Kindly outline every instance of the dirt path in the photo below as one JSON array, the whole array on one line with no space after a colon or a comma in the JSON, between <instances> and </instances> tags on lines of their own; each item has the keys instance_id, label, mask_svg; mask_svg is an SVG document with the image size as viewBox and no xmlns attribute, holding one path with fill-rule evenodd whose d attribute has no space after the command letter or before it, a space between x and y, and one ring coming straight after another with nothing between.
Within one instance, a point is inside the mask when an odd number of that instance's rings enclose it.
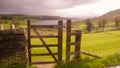
<instances>
[{"instance_id":1,"label":"dirt path","mask_svg":"<svg viewBox=\"0 0 120 68\"><path fill-rule=\"evenodd\" d=\"M40 64L42 65L37 65L37 68L54 68L55 64Z\"/></svg>"}]
</instances>

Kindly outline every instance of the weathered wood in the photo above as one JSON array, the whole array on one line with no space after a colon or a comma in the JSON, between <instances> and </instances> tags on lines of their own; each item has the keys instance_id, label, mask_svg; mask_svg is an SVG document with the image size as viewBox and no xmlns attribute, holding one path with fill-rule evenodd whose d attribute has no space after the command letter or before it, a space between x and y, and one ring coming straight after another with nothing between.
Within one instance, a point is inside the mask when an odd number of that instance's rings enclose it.
<instances>
[{"instance_id":1,"label":"weathered wood","mask_svg":"<svg viewBox=\"0 0 120 68\"><path fill-rule=\"evenodd\" d=\"M58 38L58 35L43 35L45 36L40 36L43 38ZM34 38L40 38L38 36L34 36L32 35L29 37Z\"/></svg>"},{"instance_id":2,"label":"weathered wood","mask_svg":"<svg viewBox=\"0 0 120 68\"><path fill-rule=\"evenodd\" d=\"M71 32L71 20L67 20L67 27L66 40L66 62L69 62L70 60L70 46L69 42L71 42L71 34L70 36Z\"/></svg>"},{"instance_id":3,"label":"weathered wood","mask_svg":"<svg viewBox=\"0 0 120 68\"><path fill-rule=\"evenodd\" d=\"M47 44L48 47L58 47L58 44ZM31 48L40 47L46 47L43 45L31 45Z\"/></svg>"},{"instance_id":4,"label":"weathered wood","mask_svg":"<svg viewBox=\"0 0 120 68\"><path fill-rule=\"evenodd\" d=\"M75 33L71 33L71 36L75 36L77 34Z\"/></svg>"},{"instance_id":5,"label":"weathered wood","mask_svg":"<svg viewBox=\"0 0 120 68\"><path fill-rule=\"evenodd\" d=\"M72 45L75 46L75 44L80 44L80 42L68 42L68 43L71 47Z\"/></svg>"},{"instance_id":6,"label":"weathered wood","mask_svg":"<svg viewBox=\"0 0 120 68\"><path fill-rule=\"evenodd\" d=\"M1 23L0 26L0 30L4 30L4 27Z\"/></svg>"},{"instance_id":7,"label":"weathered wood","mask_svg":"<svg viewBox=\"0 0 120 68\"><path fill-rule=\"evenodd\" d=\"M80 53L76 53L74 56L74 59L80 59L80 54L81 42L81 38L82 32L80 30L76 30L75 41L76 42L75 45L75 52L79 52Z\"/></svg>"},{"instance_id":8,"label":"weathered wood","mask_svg":"<svg viewBox=\"0 0 120 68\"><path fill-rule=\"evenodd\" d=\"M32 64L46 64L57 63L54 61L46 61L42 62L38 61L33 61Z\"/></svg>"},{"instance_id":9,"label":"weathered wood","mask_svg":"<svg viewBox=\"0 0 120 68\"><path fill-rule=\"evenodd\" d=\"M33 28L33 29L39 38L46 48L51 55L55 61L57 64L58 62L56 58L50 49L46 44L46 43L43 39L39 33L36 29L37 28Z\"/></svg>"},{"instance_id":10,"label":"weathered wood","mask_svg":"<svg viewBox=\"0 0 120 68\"><path fill-rule=\"evenodd\" d=\"M43 44L39 44L35 45L33 44L31 45L30 43L30 48L41 47L45 47L48 51L49 53L36 54L34 53L30 55L33 56L47 56L51 55L55 61L50 62L52 61L48 62L47 61L41 62L35 62L33 61L30 63L35 64L41 64L54 63L61 63L62 61L62 41L63 37L62 39L63 35L63 21L58 21L58 25L31 25L30 24L29 29L30 32L30 29L34 29L32 30L37 34L35 35L29 35L29 36L30 39L35 38L39 38L42 43ZM57 28L58 30L58 35L41 35L38 30L38 29L42 29L40 28L52 28L50 29ZM43 38L58 38L58 44L47 44L44 40ZM57 47L58 49L58 53L52 53L52 52L49 47ZM58 59L54 56L57 55L58 55Z\"/></svg>"},{"instance_id":11,"label":"weathered wood","mask_svg":"<svg viewBox=\"0 0 120 68\"><path fill-rule=\"evenodd\" d=\"M31 65L31 46L30 33L30 20L27 20L27 25L28 29L27 27L28 39L27 37L28 43L28 55L29 61L29 65Z\"/></svg>"},{"instance_id":12,"label":"weathered wood","mask_svg":"<svg viewBox=\"0 0 120 68\"><path fill-rule=\"evenodd\" d=\"M71 55L79 54L80 56L80 51L75 51L77 52L73 51L75 52L70 52Z\"/></svg>"},{"instance_id":13,"label":"weathered wood","mask_svg":"<svg viewBox=\"0 0 120 68\"><path fill-rule=\"evenodd\" d=\"M61 63L62 61L62 46L63 34L63 26L62 28L63 24L63 21L58 21L58 25L60 26L62 26L58 28L58 62Z\"/></svg>"},{"instance_id":14,"label":"weathered wood","mask_svg":"<svg viewBox=\"0 0 120 68\"><path fill-rule=\"evenodd\" d=\"M31 28L59 28L61 26L55 25L31 25Z\"/></svg>"},{"instance_id":15,"label":"weathered wood","mask_svg":"<svg viewBox=\"0 0 120 68\"><path fill-rule=\"evenodd\" d=\"M15 25L13 24L11 24L11 29L15 29Z\"/></svg>"},{"instance_id":16,"label":"weathered wood","mask_svg":"<svg viewBox=\"0 0 120 68\"><path fill-rule=\"evenodd\" d=\"M81 51L81 53L92 57L98 58L102 58L102 57L94 54L88 53L90 52Z\"/></svg>"},{"instance_id":17,"label":"weathered wood","mask_svg":"<svg viewBox=\"0 0 120 68\"><path fill-rule=\"evenodd\" d=\"M52 55L49 53L43 53L39 54L31 54L31 56L43 56ZM58 55L58 53L53 53L54 55Z\"/></svg>"}]
</instances>

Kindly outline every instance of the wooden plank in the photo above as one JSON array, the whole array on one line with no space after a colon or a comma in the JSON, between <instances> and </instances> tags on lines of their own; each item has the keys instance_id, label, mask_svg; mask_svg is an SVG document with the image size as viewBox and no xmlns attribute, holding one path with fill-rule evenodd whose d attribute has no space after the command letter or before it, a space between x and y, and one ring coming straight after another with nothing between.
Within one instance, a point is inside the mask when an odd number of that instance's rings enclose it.
<instances>
[{"instance_id":1,"label":"wooden plank","mask_svg":"<svg viewBox=\"0 0 120 68\"><path fill-rule=\"evenodd\" d=\"M71 32L71 20L67 20L67 27L66 40L66 62L70 62L70 46L69 42L71 42L71 34L70 36Z\"/></svg>"},{"instance_id":2,"label":"wooden plank","mask_svg":"<svg viewBox=\"0 0 120 68\"><path fill-rule=\"evenodd\" d=\"M43 53L39 54L31 54L31 56L41 56L52 55L49 53ZM52 54L57 55L59 53L54 53Z\"/></svg>"},{"instance_id":3,"label":"wooden plank","mask_svg":"<svg viewBox=\"0 0 120 68\"><path fill-rule=\"evenodd\" d=\"M59 28L61 26L55 25L31 25L31 28Z\"/></svg>"},{"instance_id":4,"label":"wooden plank","mask_svg":"<svg viewBox=\"0 0 120 68\"><path fill-rule=\"evenodd\" d=\"M80 52L78 51L80 51L81 47L81 42L80 44L81 40L81 36L82 34L81 30L76 30L75 33L76 31L75 40L75 52L78 52L79 52L79 53L77 53L74 55L74 59L80 59L80 53Z\"/></svg>"},{"instance_id":5,"label":"wooden plank","mask_svg":"<svg viewBox=\"0 0 120 68\"><path fill-rule=\"evenodd\" d=\"M48 47L58 47L58 44L47 44ZM31 45L31 48L40 47L46 47L43 45Z\"/></svg>"},{"instance_id":6,"label":"wooden plank","mask_svg":"<svg viewBox=\"0 0 120 68\"><path fill-rule=\"evenodd\" d=\"M46 48L51 55L57 64L58 62L55 56L54 57L54 53L53 55L52 52L48 46L46 44L44 40L36 29L37 28L33 28L33 29L39 38Z\"/></svg>"},{"instance_id":7,"label":"wooden plank","mask_svg":"<svg viewBox=\"0 0 120 68\"><path fill-rule=\"evenodd\" d=\"M72 46L70 45L80 44L80 42L68 42L69 45Z\"/></svg>"},{"instance_id":8,"label":"wooden plank","mask_svg":"<svg viewBox=\"0 0 120 68\"><path fill-rule=\"evenodd\" d=\"M61 63L62 61L62 47L63 35L63 26L62 28L63 24L63 21L58 21L58 25L62 27L59 27L58 30L58 62Z\"/></svg>"},{"instance_id":9,"label":"wooden plank","mask_svg":"<svg viewBox=\"0 0 120 68\"><path fill-rule=\"evenodd\" d=\"M32 64L46 64L57 63L54 61L47 61L43 62L33 61Z\"/></svg>"},{"instance_id":10,"label":"wooden plank","mask_svg":"<svg viewBox=\"0 0 120 68\"><path fill-rule=\"evenodd\" d=\"M43 38L58 38L58 35L43 35L45 36L40 36ZM33 38L40 38L38 36L32 35L32 36L29 37Z\"/></svg>"},{"instance_id":11,"label":"wooden plank","mask_svg":"<svg viewBox=\"0 0 120 68\"><path fill-rule=\"evenodd\" d=\"M76 33L71 33L71 37L72 36L76 35Z\"/></svg>"},{"instance_id":12,"label":"wooden plank","mask_svg":"<svg viewBox=\"0 0 120 68\"><path fill-rule=\"evenodd\" d=\"M81 53L92 57L98 58L102 58L102 57L94 54L88 53L90 52L81 51Z\"/></svg>"},{"instance_id":13,"label":"wooden plank","mask_svg":"<svg viewBox=\"0 0 120 68\"><path fill-rule=\"evenodd\" d=\"M15 29L15 24L11 24L11 29Z\"/></svg>"},{"instance_id":14,"label":"wooden plank","mask_svg":"<svg viewBox=\"0 0 120 68\"><path fill-rule=\"evenodd\" d=\"M70 52L70 56L71 55L79 54L80 56L80 51L76 52Z\"/></svg>"},{"instance_id":15,"label":"wooden plank","mask_svg":"<svg viewBox=\"0 0 120 68\"><path fill-rule=\"evenodd\" d=\"M27 27L28 39L27 37L28 43L28 53L29 65L31 65L31 46L30 33L30 20L27 20Z\"/></svg>"},{"instance_id":16,"label":"wooden plank","mask_svg":"<svg viewBox=\"0 0 120 68\"><path fill-rule=\"evenodd\" d=\"M4 30L4 26L0 23L0 30Z\"/></svg>"}]
</instances>

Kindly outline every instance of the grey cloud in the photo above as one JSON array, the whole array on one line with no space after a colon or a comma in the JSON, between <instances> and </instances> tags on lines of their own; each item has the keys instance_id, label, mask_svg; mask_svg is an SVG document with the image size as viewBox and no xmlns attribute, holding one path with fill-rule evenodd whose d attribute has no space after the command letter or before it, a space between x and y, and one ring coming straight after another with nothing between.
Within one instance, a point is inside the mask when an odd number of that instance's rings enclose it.
<instances>
[{"instance_id":1,"label":"grey cloud","mask_svg":"<svg viewBox=\"0 0 120 68\"><path fill-rule=\"evenodd\" d=\"M50 14L54 13L54 10L65 8L75 7L73 6L84 4L93 3L99 0L0 0L0 13L14 13L29 14L37 14L44 15L44 14L48 15L46 14L50 15Z\"/></svg>"}]
</instances>

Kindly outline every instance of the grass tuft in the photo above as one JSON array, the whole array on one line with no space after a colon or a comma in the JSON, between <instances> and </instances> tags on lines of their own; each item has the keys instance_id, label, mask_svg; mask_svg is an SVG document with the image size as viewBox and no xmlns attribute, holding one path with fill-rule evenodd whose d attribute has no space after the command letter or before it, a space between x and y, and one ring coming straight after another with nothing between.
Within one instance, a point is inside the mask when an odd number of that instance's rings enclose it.
<instances>
[{"instance_id":1,"label":"grass tuft","mask_svg":"<svg viewBox=\"0 0 120 68\"><path fill-rule=\"evenodd\" d=\"M80 61L82 62L75 63L71 63L67 64L65 63L60 65L56 65L55 68L107 68L108 67L120 65L120 53L116 53L112 55L110 55L101 59L85 58L82 60Z\"/></svg>"}]
</instances>

